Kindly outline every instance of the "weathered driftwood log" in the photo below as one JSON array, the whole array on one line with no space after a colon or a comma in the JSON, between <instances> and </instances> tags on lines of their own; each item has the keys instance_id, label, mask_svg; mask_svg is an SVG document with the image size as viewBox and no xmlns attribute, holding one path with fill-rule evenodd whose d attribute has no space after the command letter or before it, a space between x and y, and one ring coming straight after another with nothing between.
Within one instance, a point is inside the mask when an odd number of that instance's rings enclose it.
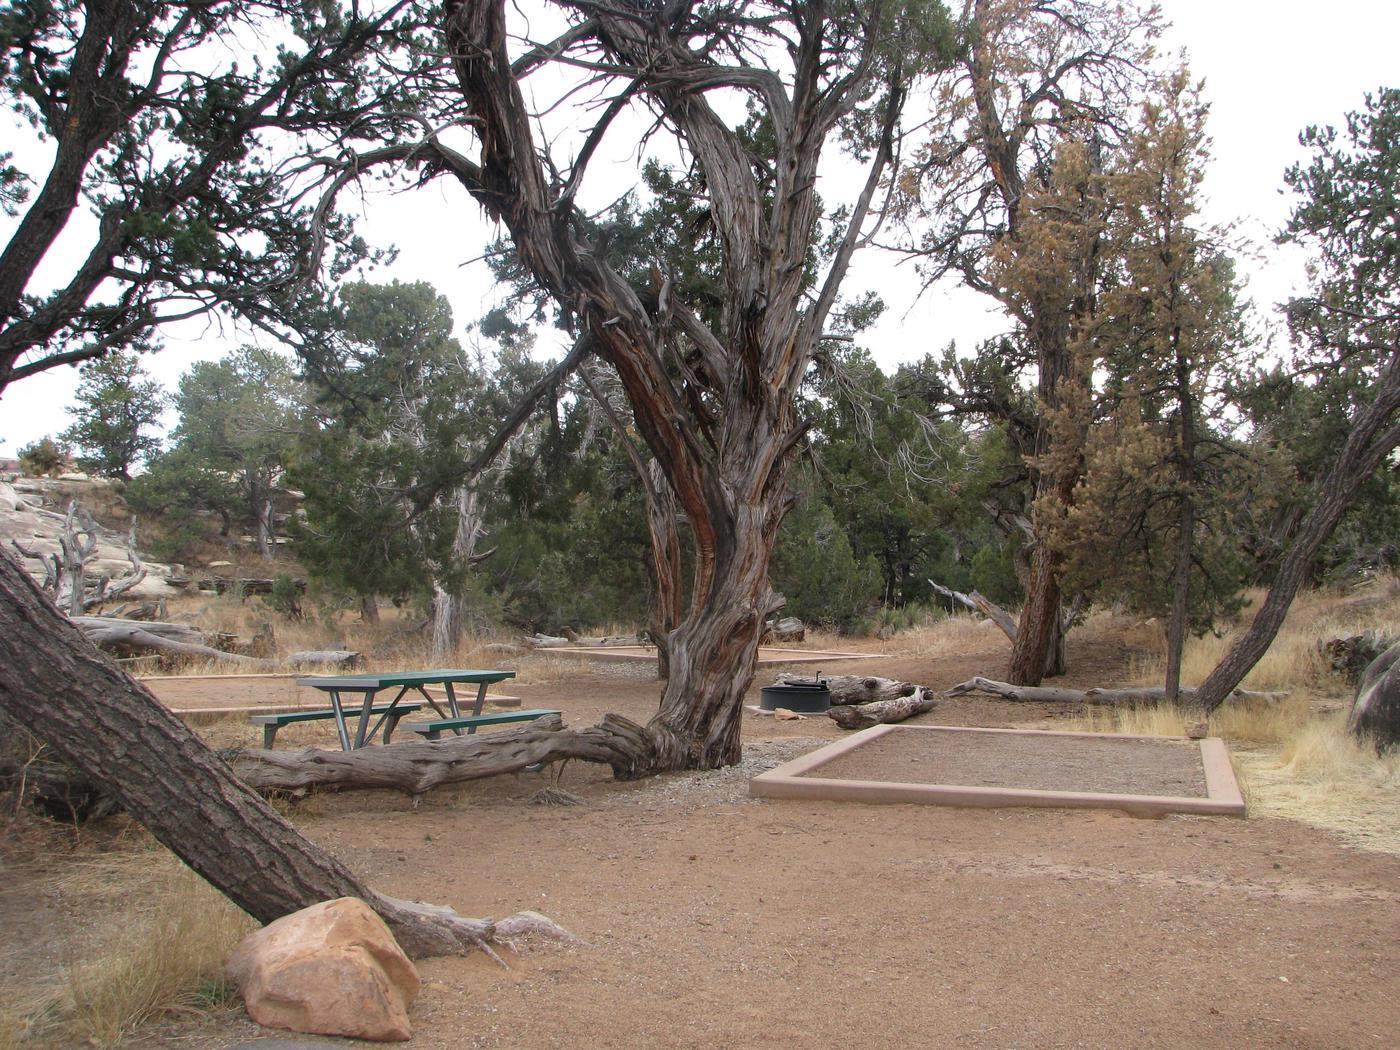
<instances>
[{"instance_id":1,"label":"weathered driftwood log","mask_svg":"<svg viewBox=\"0 0 1400 1050\"><path fill-rule=\"evenodd\" d=\"M634 646L641 643L636 636L597 636L585 637L569 632L567 636L552 636L539 634L524 638L524 643L534 648L591 647Z\"/></svg>"},{"instance_id":2,"label":"weathered driftwood log","mask_svg":"<svg viewBox=\"0 0 1400 1050\"><path fill-rule=\"evenodd\" d=\"M264 667L267 661L222 651L204 644L202 634L183 625L122 620L103 617L76 616L71 619L97 647L127 655L154 651L160 653Z\"/></svg>"},{"instance_id":3,"label":"weathered driftwood log","mask_svg":"<svg viewBox=\"0 0 1400 1050\"><path fill-rule=\"evenodd\" d=\"M830 689L832 705L848 705L861 704L913 695L920 687L913 683L872 676L838 676L822 677ZM794 681L810 682L813 677L785 672L778 675L777 684L787 684Z\"/></svg>"},{"instance_id":4,"label":"weathered driftwood log","mask_svg":"<svg viewBox=\"0 0 1400 1050\"><path fill-rule=\"evenodd\" d=\"M1359 740L1371 742L1379 752L1400 747L1400 642L1388 649L1368 666L1362 675L1354 702L1348 717L1348 731Z\"/></svg>"},{"instance_id":5,"label":"weathered driftwood log","mask_svg":"<svg viewBox=\"0 0 1400 1050\"><path fill-rule=\"evenodd\" d=\"M937 593L960 605L979 613L995 624L1013 643L1017 637L1017 623L1014 616L976 591L966 594L952 590L930 579L929 583Z\"/></svg>"},{"instance_id":6,"label":"weathered driftwood log","mask_svg":"<svg viewBox=\"0 0 1400 1050\"><path fill-rule=\"evenodd\" d=\"M1008 700L1028 702L1083 702L1085 693L1079 689L1018 686L985 678L979 676L954 686L946 690L946 695L951 697L973 692L983 692Z\"/></svg>"},{"instance_id":7,"label":"weathered driftwood log","mask_svg":"<svg viewBox=\"0 0 1400 1050\"><path fill-rule=\"evenodd\" d=\"M287 662L295 667L334 667L340 669L350 669L360 666L363 661L360 651L328 650L330 651L297 651L287 655Z\"/></svg>"},{"instance_id":8,"label":"weathered driftwood log","mask_svg":"<svg viewBox=\"0 0 1400 1050\"><path fill-rule=\"evenodd\" d=\"M898 723L933 709L941 698L939 694L927 688L916 688L913 694L870 703L832 707L827 714L843 729L861 729L880 724Z\"/></svg>"},{"instance_id":9,"label":"weathered driftwood log","mask_svg":"<svg viewBox=\"0 0 1400 1050\"><path fill-rule=\"evenodd\" d=\"M1079 703L1101 706L1121 704L1160 702L1165 699L1165 688L1161 686L1111 689L1097 688L1082 690L1067 688L1025 687L992 680L979 676L952 687L945 692L947 696L957 696L972 692L983 692L1008 700L1023 702ZM1260 692L1237 689L1230 696L1236 700L1269 704L1276 703L1289 694L1278 692ZM1190 699L1195 691L1191 689L1181 689L1180 694L1183 699Z\"/></svg>"},{"instance_id":10,"label":"weathered driftwood log","mask_svg":"<svg viewBox=\"0 0 1400 1050\"><path fill-rule=\"evenodd\" d=\"M1106 705L1160 702L1165 700L1165 688L1161 686L1135 688L1092 688L1084 692L1083 702L1090 705ZM1285 691L1279 692L1255 691L1237 688L1229 693L1229 700L1268 705L1276 704L1290 695ZM1179 696L1186 701L1193 699L1197 690L1193 688L1182 688Z\"/></svg>"},{"instance_id":11,"label":"weathered driftwood log","mask_svg":"<svg viewBox=\"0 0 1400 1050\"><path fill-rule=\"evenodd\" d=\"M643 729L616 715L607 715L599 727L567 732L559 715L547 715L516 729L430 741L404 741L347 752L311 749L296 751L243 750L228 758L239 780L259 792L317 789L386 788L400 790L416 796L438 786L526 770L530 766L571 758L608 763L614 761L617 738L635 736Z\"/></svg>"},{"instance_id":12,"label":"weathered driftwood log","mask_svg":"<svg viewBox=\"0 0 1400 1050\"><path fill-rule=\"evenodd\" d=\"M761 644L767 644L771 642L799 642L805 640L805 625L798 617L785 617L767 621L763 635L761 639Z\"/></svg>"}]
</instances>

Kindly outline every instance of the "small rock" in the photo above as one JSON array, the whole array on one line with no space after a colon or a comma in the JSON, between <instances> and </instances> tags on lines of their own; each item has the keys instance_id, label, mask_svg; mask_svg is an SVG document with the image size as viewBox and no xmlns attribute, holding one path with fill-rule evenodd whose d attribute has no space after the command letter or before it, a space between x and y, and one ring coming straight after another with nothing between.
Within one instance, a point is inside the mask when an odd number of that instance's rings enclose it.
<instances>
[{"instance_id":1,"label":"small rock","mask_svg":"<svg viewBox=\"0 0 1400 1050\"><path fill-rule=\"evenodd\" d=\"M227 965L228 974L241 990L249 1014L258 1024L314 1034L347 1036L378 1041L407 1040L412 1036L407 1012L420 990L420 977L382 920L363 901L347 897L318 904L282 918L249 935L236 948Z\"/></svg>"},{"instance_id":2,"label":"small rock","mask_svg":"<svg viewBox=\"0 0 1400 1050\"><path fill-rule=\"evenodd\" d=\"M806 716L797 713L789 709L783 708L775 708L773 712L774 717L778 720L805 720Z\"/></svg>"},{"instance_id":3,"label":"small rock","mask_svg":"<svg viewBox=\"0 0 1400 1050\"><path fill-rule=\"evenodd\" d=\"M1197 722L1187 724L1185 734L1189 739L1198 740L1206 738L1209 734L1209 727L1207 722Z\"/></svg>"}]
</instances>

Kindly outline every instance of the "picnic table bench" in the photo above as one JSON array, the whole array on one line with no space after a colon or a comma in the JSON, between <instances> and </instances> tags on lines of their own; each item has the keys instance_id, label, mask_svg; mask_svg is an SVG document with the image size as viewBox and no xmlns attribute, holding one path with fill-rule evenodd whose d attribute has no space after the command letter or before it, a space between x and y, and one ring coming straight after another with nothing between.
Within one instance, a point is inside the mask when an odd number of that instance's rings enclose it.
<instances>
[{"instance_id":1,"label":"picnic table bench","mask_svg":"<svg viewBox=\"0 0 1400 1050\"><path fill-rule=\"evenodd\" d=\"M409 731L423 735L427 740L438 740L445 729L455 731L465 728L468 734L473 734L478 726L530 721L546 715L562 713L552 709L528 709L524 710L434 720L426 722L409 723L403 727Z\"/></svg>"},{"instance_id":2,"label":"picnic table bench","mask_svg":"<svg viewBox=\"0 0 1400 1050\"><path fill-rule=\"evenodd\" d=\"M270 715L253 716L253 721L264 725L265 742L269 749L278 729L288 723L325 718L334 719L342 750L349 751L363 747L371 741L382 723L386 744L403 716L422 708L422 703L402 701L410 690L416 690L440 717L424 726L406 726L430 739L438 739L443 730L473 733L478 725L530 720L549 712L543 710L483 716L482 712L488 685L515 677L514 671L463 669L436 669L425 671L302 677L295 684L326 692L332 705L328 711L297 712L290 716ZM477 684L477 693L470 715L464 715L458 704L455 685ZM390 703L376 707L374 701L377 692L391 688L399 689ZM425 688L430 685L441 685L446 693L446 711ZM345 705L341 693L359 694L362 698L358 705ZM353 737L347 719L357 713L358 717Z\"/></svg>"},{"instance_id":3,"label":"picnic table bench","mask_svg":"<svg viewBox=\"0 0 1400 1050\"><path fill-rule=\"evenodd\" d=\"M335 718L337 713L332 709L257 715L251 716L251 723L263 725L263 748L269 750L273 749L278 730L289 724ZM386 705L371 708L371 715L380 715L384 726L382 741L388 744L400 719L421 709L424 705L415 702L396 706Z\"/></svg>"}]
</instances>

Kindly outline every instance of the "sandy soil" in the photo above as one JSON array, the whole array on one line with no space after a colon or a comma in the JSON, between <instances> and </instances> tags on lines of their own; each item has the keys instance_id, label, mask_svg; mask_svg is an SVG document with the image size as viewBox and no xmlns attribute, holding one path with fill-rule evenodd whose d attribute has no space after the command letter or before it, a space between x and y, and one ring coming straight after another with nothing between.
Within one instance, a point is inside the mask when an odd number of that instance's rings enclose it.
<instances>
[{"instance_id":1,"label":"sandy soil","mask_svg":"<svg viewBox=\"0 0 1400 1050\"><path fill-rule=\"evenodd\" d=\"M618 784L597 769L569 766L562 783L585 800L576 808L531 805L545 775L501 778L431 795L416 811L407 800L378 792L314 798L291 815L302 829L387 893L453 905L466 914L498 915L528 907L556 918L588 943L576 947L532 946L503 969L481 956L426 960L412 1046L424 1048L1008 1047L1386 1047L1400 1025L1400 858L1352 850L1324 832L1279 819L1170 818L1151 822L1103 812L761 801L747 798L747 777L841 734L827 718L788 722L746 715L746 759L739 769ZM614 665L511 683L526 705L561 707L569 722L588 723L608 709L642 718L655 706L656 684L636 668ZM6 938L47 936L80 905L44 895L42 873L13 873L4 898ZM1052 706L959 697L919 720L928 724L1051 726L1065 713ZM166 1025L133 1041L139 1047L223 1048L267 1033L232 1011L211 1022ZM1001 666L998 651L931 660L907 657L859 665L865 670L942 687ZM1087 643L1071 654L1071 684L1096 684L1122 673L1125 649ZM22 902L30 914L12 926L7 915ZM251 726L220 729L252 743Z\"/></svg>"},{"instance_id":2,"label":"sandy soil","mask_svg":"<svg viewBox=\"0 0 1400 1050\"><path fill-rule=\"evenodd\" d=\"M928 729L917 732L897 731L883 735L804 774L811 777L884 782L935 784L1205 798L1207 793L1199 743L1128 738L1011 734L983 734L969 731Z\"/></svg>"}]
</instances>

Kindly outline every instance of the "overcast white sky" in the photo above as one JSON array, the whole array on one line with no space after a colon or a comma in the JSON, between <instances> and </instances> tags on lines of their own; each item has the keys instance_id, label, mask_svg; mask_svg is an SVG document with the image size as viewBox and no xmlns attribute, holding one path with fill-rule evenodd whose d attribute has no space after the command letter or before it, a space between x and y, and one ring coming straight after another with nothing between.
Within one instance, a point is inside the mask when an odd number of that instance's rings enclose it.
<instances>
[{"instance_id":1,"label":"overcast white sky","mask_svg":"<svg viewBox=\"0 0 1400 1050\"><path fill-rule=\"evenodd\" d=\"M1208 219L1233 223L1261 249L1261 258L1243 262L1249 290L1264 317L1302 283L1302 257L1268 244L1290 210L1282 192L1282 171L1302 156L1296 135L1306 124L1341 123L1344 112L1360 107L1364 92L1399 83L1400 1L1377 0L1161 0L1172 27L1163 49L1187 49L1194 74L1205 79L1207 97L1211 100L1215 163L1206 184ZM483 265L467 265L494 235L465 196L444 183L406 196L372 199L365 209L363 231L374 244L394 243L401 251L395 265L374 275L374 280L429 280L451 299L459 326L479 317L496 299ZM885 369L942 347L952 338L965 345L1003 329L1003 321L970 293L933 291L914 303L920 284L911 268L869 251L855 259L844 291L849 295L876 289L890 307L883 321L863 339ZM0 401L0 454L9 455L32 440L63 429L78 373L66 368L17 382ZM170 389L194 361L216 358L240 340L238 334L189 323L165 334L165 349L148 359L147 370ZM618 185L632 174L619 168Z\"/></svg>"}]
</instances>

